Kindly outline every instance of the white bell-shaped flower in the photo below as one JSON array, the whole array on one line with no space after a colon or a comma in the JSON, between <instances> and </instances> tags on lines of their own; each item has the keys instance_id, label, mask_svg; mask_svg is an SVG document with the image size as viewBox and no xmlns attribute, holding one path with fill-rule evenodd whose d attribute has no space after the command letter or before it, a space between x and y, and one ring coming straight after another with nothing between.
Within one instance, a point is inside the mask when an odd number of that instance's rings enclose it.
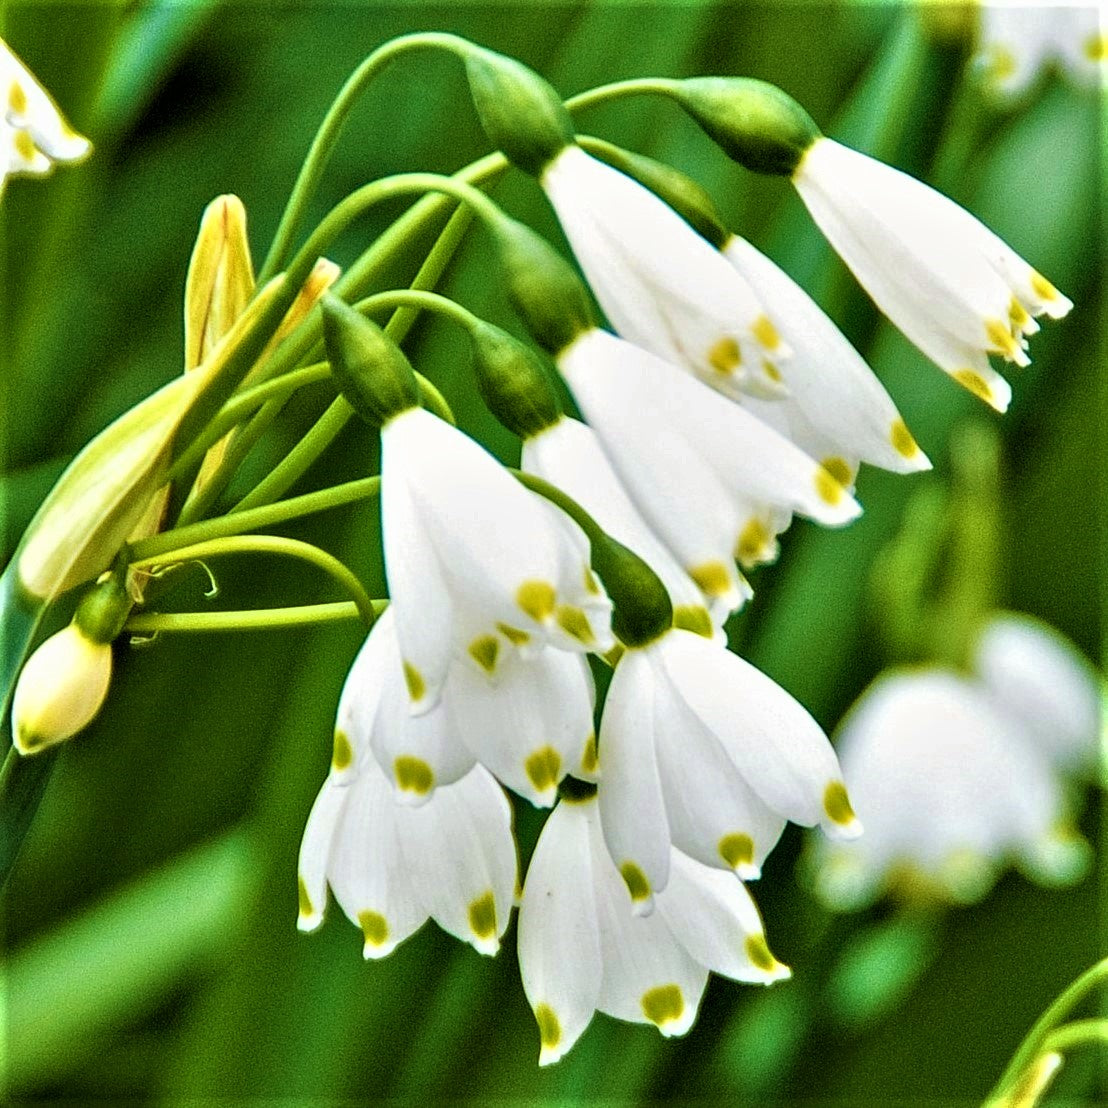
<instances>
[{"instance_id":1,"label":"white bell-shaped flower","mask_svg":"<svg viewBox=\"0 0 1108 1108\"><path fill-rule=\"evenodd\" d=\"M708 634L720 626L730 612L727 606L717 601L708 609L699 588L645 521L620 481L593 430L584 423L563 415L559 420L523 442L521 467L563 490L589 512L607 534L642 558L662 580L673 602L676 625ZM753 593L747 586L739 601L744 601Z\"/></svg>"},{"instance_id":2,"label":"white bell-shaped flower","mask_svg":"<svg viewBox=\"0 0 1108 1108\"><path fill-rule=\"evenodd\" d=\"M88 140L73 130L49 95L26 67L4 42L0 39L0 94L3 98L3 110L0 116L0 140L5 150L0 159L0 190L3 184L3 177L9 174L41 175L49 172L54 162L70 162L83 158L91 148Z\"/></svg>"},{"instance_id":3,"label":"white bell-shaped flower","mask_svg":"<svg viewBox=\"0 0 1108 1108\"><path fill-rule=\"evenodd\" d=\"M860 461L904 474L929 469L931 464L914 439L890 397L868 365L824 311L787 274L745 240L733 235L723 247L723 254L760 293L772 321L794 353L783 370L790 395L774 402L742 397L745 406L833 473L846 486L852 486Z\"/></svg>"},{"instance_id":4,"label":"white bell-shaped flower","mask_svg":"<svg viewBox=\"0 0 1108 1108\"><path fill-rule=\"evenodd\" d=\"M1067 823L1064 790L1045 752L1036 748L1033 737L999 712L990 694L973 679L945 669L888 671L867 689L843 722L836 745L851 795L867 833L851 843L817 843L814 849L817 888L832 906L849 909L865 905L889 888L970 903L985 895L1003 866L1014 860L1039 880L1062 882L1079 876L1087 863L1088 846Z\"/></svg>"},{"instance_id":5,"label":"white bell-shaped flower","mask_svg":"<svg viewBox=\"0 0 1108 1108\"><path fill-rule=\"evenodd\" d=\"M1075 3L1071 0L1030 0L997 2L980 4L980 25L977 51L972 61L990 91L1001 97L1014 97L1026 91L1035 83L1041 72L1054 63L1066 74L1082 84L1094 85L1103 80L1108 52L1108 30L1104 27L1104 7L1095 3Z\"/></svg>"},{"instance_id":6,"label":"white bell-shaped flower","mask_svg":"<svg viewBox=\"0 0 1108 1108\"><path fill-rule=\"evenodd\" d=\"M590 285L613 328L625 339L714 383L751 394L770 397L784 395L779 365L790 353L748 282L672 209L642 184L574 146L567 146L546 168L540 180Z\"/></svg>"},{"instance_id":7,"label":"white bell-shaped flower","mask_svg":"<svg viewBox=\"0 0 1108 1108\"><path fill-rule=\"evenodd\" d=\"M558 784L567 772L588 779L595 769L595 738L593 733L594 685L588 665L579 654L545 648L525 657L516 654L503 664L495 684L462 660L452 661L439 703L426 713L411 714L392 608L382 613L355 660L340 698L336 729L337 773L341 776L353 763L355 750L368 746L402 801L416 806L427 802L438 788L459 781L479 762L507 786L540 807L553 805Z\"/></svg>"},{"instance_id":8,"label":"white bell-shaped flower","mask_svg":"<svg viewBox=\"0 0 1108 1108\"><path fill-rule=\"evenodd\" d=\"M808 826L819 824L831 835L845 839L860 834L834 751L819 725L793 697L749 663L702 637L675 628L641 649L629 649L616 666L602 716L599 741L600 805L609 852L625 882L638 912L649 913L654 898L670 880L671 845L709 866L732 868L740 878L755 878L788 821Z\"/></svg>"},{"instance_id":9,"label":"white bell-shaped flower","mask_svg":"<svg viewBox=\"0 0 1108 1108\"><path fill-rule=\"evenodd\" d=\"M1012 388L988 363L993 352L1018 365L1029 364L1026 337L1040 329L1035 316L1063 317L1073 304L999 238L962 207L911 176L823 136L806 151L792 178L812 217L877 305L921 351L961 384L1001 412L1008 408Z\"/></svg>"},{"instance_id":10,"label":"white bell-shaped flower","mask_svg":"<svg viewBox=\"0 0 1108 1108\"><path fill-rule=\"evenodd\" d=\"M1000 613L991 618L984 628L975 650L972 665L998 711L1016 727L1031 732L1038 747L1049 755L1058 767L1074 771L1089 769L1098 754L1104 707L1103 681L1086 658L1062 635L1038 619L1015 613Z\"/></svg>"},{"instance_id":11,"label":"white bell-shaped flower","mask_svg":"<svg viewBox=\"0 0 1108 1108\"><path fill-rule=\"evenodd\" d=\"M557 357L558 367L636 507L708 599L730 608L738 607L749 589L735 568L735 558L747 566L771 560L777 553L776 535L787 527L794 512L829 525L847 524L861 513L860 507L834 476L754 415L653 355L598 328L585 332Z\"/></svg>"},{"instance_id":12,"label":"white bell-shaped flower","mask_svg":"<svg viewBox=\"0 0 1108 1108\"><path fill-rule=\"evenodd\" d=\"M587 538L571 520L522 486L486 450L464 434L421 408L411 408L390 419L382 429L382 475L381 502L385 564L412 711L427 712L438 702L453 657L461 657L492 681L512 647L531 648L548 644L568 650L606 652L613 644L610 623L611 604L589 567Z\"/></svg>"},{"instance_id":13,"label":"white bell-shaped flower","mask_svg":"<svg viewBox=\"0 0 1108 1108\"><path fill-rule=\"evenodd\" d=\"M573 802L564 799L548 818L532 857L520 902L518 948L523 987L540 1029L540 1066L556 1062L575 1044L597 1010L626 1021L655 1024L664 1036L683 1035L693 1025L709 970L743 982L766 984L789 977L789 970L770 953L756 904L735 876L703 865L673 849L671 885L658 898L656 912L646 918L633 915L626 890L605 849L596 798Z\"/></svg>"},{"instance_id":14,"label":"white bell-shaped flower","mask_svg":"<svg viewBox=\"0 0 1108 1108\"><path fill-rule=\"evenodd\" d=\"M368 751L356 751L356 764L347 773L328 775L308 817L299 855L299 929L312 931L322 923L329 886L346 916L363 930L365 958L383 958L431 917L445 930L488 956L496 953L510 916L517 880L517 854L511 827L511 808L503 791L487 771L477 766L456 783L439 789L426 804L416 808L402 803Z\"/></svg>"}]
</instances>

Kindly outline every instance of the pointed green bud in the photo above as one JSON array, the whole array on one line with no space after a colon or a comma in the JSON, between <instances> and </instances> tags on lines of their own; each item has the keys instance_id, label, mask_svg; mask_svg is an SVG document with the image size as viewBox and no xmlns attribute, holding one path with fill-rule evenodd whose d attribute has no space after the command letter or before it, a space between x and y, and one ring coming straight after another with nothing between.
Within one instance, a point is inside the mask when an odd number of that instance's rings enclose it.
<instances>
[{"instance_id":1,"label":"pointed green bud","mask_svg":"<svg viewBox=\"0 0 1108 1108\"><path fill-rule=\"evenodd\" d=\"M609 536L590 533L592 567L601 579L613 605L611 625L613 632L624 645L631 648L645 646L670 630L673 624L673 609L669 594L661 580L645 561Z\"/></svg>"},{"instance_id":2,"label":"pointed green bud","mask_svg":"<svg viewBox=\"0 0 1108 1108\"><path fill-rule=\"evenodd\" d=\"M696 231L718 249L722 249L732 235L723 222L709 193L694 180L673 167L599 139L583 137L579 142L583 149L642 184L670 206Z\"/></svg>"},{"instance_id":3,"label":"pointed green bud","mask_svg":"<svg viewBox=\"0 0 1108 1108\"><path fill-rule=\"evenodd\" d=\"M525 224L505 216L489 226L506 280L509 297L532 337L548 353L556 355L567 347L580 335L597 326L585 286L571 265L544 239Z\"/></svg>"},{"instance_id":4,"label":"pointed green bud","mask_svg":"<svg viewBox=\"0 0 1108 1108\"><path fill-rule=\"evenodd\" d=\"M532 70L514 59L473 45L466 48L463 55L472 97L478 116L491 142L501 150L511 163L536 178L559 152L574 141L573 123L559 96L549 83Z\"/></svg>"},{"instance_id":5,"label":"pointed green bud","mask_svg":"<svg viewBox=\"0 0 1108 1108\"><path fill-rule=\"evenodd\" d=\"M723 77L699 77L674 82L671 95L728 156L750 170L771 175L791 176L805 153L822 134L805 109L777 86L751 78Z\"/></svg>"},{"instance_id":6,"label":"pointed green bud","mask_svg":"<svg viewBox=\"0 0 1108 1108\"><path fill-rule=\"evenodd\" d=\"M489 409L502 425L522 439L530 438L556 423L562 417L562 410L550 371L538 353L503 330L480 320L470 331L474 354L474 371L479 392Z\"/></svg>"},{"instance_id":7,"label":"pointed green bud","mask_svg":"<svg viewBox=\"0 0 1108 1108\"><path fill-rule=\"evenodd\" d=\"M402 412L419 405L419 390L412 367L399 347L382 329L332 294L326 293L321 300L325 346L333 374L343 394L357 414L372 426L380 427Z\"/></svg>"}]
</instances>

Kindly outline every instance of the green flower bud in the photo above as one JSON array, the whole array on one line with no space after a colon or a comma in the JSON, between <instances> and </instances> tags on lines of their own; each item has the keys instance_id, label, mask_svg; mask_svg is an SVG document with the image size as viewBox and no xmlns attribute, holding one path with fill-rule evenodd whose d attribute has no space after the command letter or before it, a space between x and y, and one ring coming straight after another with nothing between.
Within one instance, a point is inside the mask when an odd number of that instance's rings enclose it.
<instances>
[{"instance_id":1,"label":"green flower bud","mask_svg":"<svg viewBox=\"0 0 1108 1108\"><path fill-rule=\"evenodd\" d=\"M537 352L501 329L480 320L470 331L474 353L474 368L478 389L487 406L500 423L522 439L530 438L556 423L561 418L562 410L550 372Z\"/></svg>"},{"instance_id":2,"label":"green flower bud","mask_svg":"<svg viewBox=\"0 0 1108 1108\"><path fill-rule=\"evenodd\" d=\"M489 138L505 155L511 163L536 178L561 150L575 140L573 123L559 96L549 83L528 67L507 56L475 46L466 49L463 55L473 101L480 120Z\"/></svg>"},{"instance_id":3,"label":"green flower bud","mask_svg":"<svg viewBox=\"0 0 1108 1108\"><path fill-rule=\"evenodd\" d=\"M805 110L791 97L774 85L756 79L731 77L700 77L674 82L671 95L707 134L735 161L755 172L791 177L805 153L822 134Z\"/></svg>"},{"instance_id":4,"label":"green flower bud","mask_svg":"<svg viewBox=\"0 0 1108 1108\"><path fill-rule=\"evenodd\" d=\"M599 139L582 137L579 141L583 149L642 184L668 204L696 231L718 249L722 248L732 236L724 224L709 193L694 180L673 167Z\"/></svg>"},{"instance_id":5,"label":"green flower bud","mask_svg":"<svg viewBox=\"0 0 1108 1108\"><path fill-rule=\"evenodd\" d=\"M590 534L592 568L600 577L613 604L612 631L626 647L643 647L669 631L673 624L673 608L668 592L660 579L645 561L614 539L601 534Z\"/></svg>"},{"instance_id":6,"label":"green flower bud","mask_svg":"<svg viewBox=\"0 0 1108 1108\"><path fill-rule=\"evenodd\" d=\"M591 305L584 285L572 267L548 242L526 225L506 216L490 226L506 280L509 297L531 335L542 348L554 355L565 349L580 335L596 326Z\"/></svg>"},{"instance_id":7,"label":"green flower bud","mask_svg":"<svg viewBox=\"0 0 1108 1108\"><path fill-rule=\"evenodd\" d=\"M72 620L91 641L110 644L120 634L135 603L127 589L125 576L114 572L105 576L82 598Z\"/></svg>"},{"instance_id":8,"label":"green flower bud","mask_svg":"<svg viewBox=\"0 0 1108 1108\"><path fill-rule=\"evenodd\" d=\"M375 324L329 292L321 300L325 344L332 371L343 394L357 414L372 426L380 427L402 412L419 405L419 390L412 367L400 348Z\"/></svg>"}]
</instances>

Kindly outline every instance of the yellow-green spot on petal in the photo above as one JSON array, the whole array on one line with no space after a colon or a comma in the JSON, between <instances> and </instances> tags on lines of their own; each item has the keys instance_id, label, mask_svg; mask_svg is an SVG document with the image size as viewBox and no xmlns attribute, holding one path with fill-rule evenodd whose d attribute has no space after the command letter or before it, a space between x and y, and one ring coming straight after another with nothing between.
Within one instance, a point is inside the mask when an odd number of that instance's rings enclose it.
<instances>
[{"instance_id":1,"label":"yellow-green spot on petal","mask_svg":"<svg viewBox=\"0 0 1108 1108\"><path fill-rule=\"evenodd\" d=\"M627 887L633 901L638 902L648 899L650 895L650 886L645 874L638 865L628 860L620 866L620 873Z\"/></svg>"},{"instance_id":2,"label":"yellow-green spot on petal","mask_svg":"<svg viewBox=\"0 0 1108 1108\"><path fill-rule=\"evenodd\" d=\"M1002 81L1014 75L1017 69L1017 63L1014 54L1005 47L994 44L991 49L990 56L986 69L988 77L995 81Z\"/></svg>"},{"instance_id":3,"label":"yellow-green spot on petal","mask_svg":"<svg viewBox=\"0 0 1108 1108\"><path fill-rule=\"evenodd\" d=\"M372 946L379 947L387 942L389 935L389 930L386 918L380 913L370 910L366 910L358 913L358 921L363 933L366 943Z\"/></svg>"},{"instance_id":4,"label":"yellow-green spot on petal","mask_svg":"<svg viewBox=\"0 0 1108 1108\"><path fill-rule=\"evenodd\" d=\"M679 1020L685 1011L684 999L680 987L675 984L653 987L643 994L641 1001L642 1010L647 1019L660 1027L665 1024Z\"/></svg>"},{"instance_id":5,"label":"yellow-green spot on petal","mask_svg":"<svg viewBox=\"0 0 1108 1108\"><path fill-rule=\"evenodd\" d=\"M824 792L823 803L824 810L830 820L836 824L844 826L852 823L856 817L851 805L845 785L842 781L832 781L827 786Z\"/></svg>"},{"instance_id":6,"label":"yellow-green spot on petal","mask_svg":"<svg viewBox=\"0 0 1108 1108\"><path fill-rule=\"evenodd\" d=\"M476 937L487 940L496 936L497 926L495 899L492 891L488 890L469 904L468 909L468 918L470 929Z\"/></svg>"},{"instance_id":7,"label":"yellow-green spot on petal","mask_svg":"<svg viewBox=\"0 0 1108 1108\"><path fill-rule=\"evenodd\" d=\"M552 585L546 582L533 580L522 583L516 593L516 602L522 611L536 621L541 622L549 618L554 612L556 605L556 590Z\"/></svg>"},{"instance_id":8,"label":"yellow-green spot on petal","mask_svg":"<svg viewBox=\"0 0 1108 1108\"><path fill-rule=\"evenodd\" d=\"M16 132L14 139L14 146L17 153L26 161L31 161L35 156L37 152L35 145L29 133L22 130Z\"/></svg>"},{"instance_id":9,"label":"yellow-green spot on petal","mask_svg":"<svg viewBox=\"0 0 1108 1108\"><path fill-rule=\"evenodd\" d=\"M420 671L408 661L403 660L403 672L410 699L417 702L422 699L426 692L426 686Z\"/></svg>"},{"instance_id":10,"label":"yellow-green spot on petal","mask_svg":"<svg viewBox=\"0 0 1108 1108\"><path fill-rule=\"evenodd\" d=\"M592 595L599 595L601 590L599 583L595 574L587 564L584 568L583 579L585 590Z\"/></svg>"},{"instance_id":11,"label":"yellow-green spot on petal","mask_svg":"<svg viewBox=\"0 0 1108 1108\"><path fill-rule=\"evenodd\" d=\"M544 792L556 786L560 778L561 762L561 757L557 750L548 745L536 750L527 757L524 764L527 775L538 792Z\"/></svg>"},{"instance_id":12,"label":"yellow-green spot on petal","mask_svg":"<svg viewBox=\"0 0 1108 1108\"><path fill-rule=\"evenodd\" d=\"M721 562L706 562L688 569L689 575L701 590L705 594L712 597L724 595L731 590L731 578L727 567Z\"/></svg>"},{"instance_id":13,"label":"yellow-green spot on petal","mask_svg":"<svg viewBox=\"0 0 1108 1108\"><path fill-rule=\"evenodd\" d=\"M673 626L679 629L687 630L707 638L713 638L714 629L709 611L702 606L688 605L674 607Z\"/></svg>"},{"instance_id":14,"label":"yellow-green spot on petal","mask_svg":"<svg viewBox=\"0 0 1108 1108\"><path fill-rule=\"evenodd\" d=\"M306 918L314 914L314 908L304 878L301 876L298 877L298 907L299 917Z\"/></svg>"},{"instance_id":15,"label":"yellow-green spot on petal","mask_svg":"<svg viewBox=\"0 0 1108 1108\"><path fill-rule=\"evenodd\" d=\"M954 371L952 375L955 380L969 391L986 402L992 403L992 391L989 385L979 373L969 368Z\"/></svg>"},{"instance_id":16,"label":"yellow-green spot on petal","mask_svg":"<svg viewBox=\"0 0 1108 1108\"><path fill-rule=\"evenodd\" d=\"M890 430L890 441L895 450L905 458L913 458L919 451L919 447L903 419L897 419L892 424Z\"/></svg>"},{"instance_id":17,"label":"yellow-green spot on petal","mask_svg":"<svg viewBox=\"0 0 1108 1108\"><path fill-rule=\"evenodd\" d=\"M586 646L591 645L595 640L592 630L587 617L581 608L569 605L562 605L557 608L556 620L559 627L576 640Z\"/></svg>"},{"instance_id":18,"label":"yellow-green spot on petal","mask_svg":"<svg viewBox=\"0 0 1108 1108\"><path fill-rule=\"evenodd\" d=\"M852 483L854 474L852 468L846 460L837 456L831 456L822 460L821 464L841 486L847 487Z\"/></svg>"},{"instance_id":19,"label":"yellow-green spot on petal","mask_svg":"<svg viewBox=\"0 0 1108 1108\"><path fill-rule=\"evenodd\" d=\"M581 767L584 772L590 774L595 774L598 767L598 754L595 734L590 734L587 739L584 748L581 760Z\"/></svg>"},{"instance_id":20,"label":"yellow-green spot on petal","mask_svg":"<svg viewBox=\"0 0 1108 1108\"><path fill-rule=\"evenodd\" d=\"M525 645L530 641L531 637L527 632L503 622L496 623L497 629L512 645L520 646Z\"/></svg>"},{"instance_id":21,"label":"yellow-green spot on petal","mask_svg":"<svg viewBox=\"0 0 1108 1108\"><path fill-rule=\"evenodd\" d=\"M1036 271L1032 271L1030 281L1033 291L1043 300L1050 301L1058 298L1059 294L1057 289L1044 277Z\"/></svg>"},{"instance_id":22,"label":"yellow-green spot on petal","mask_svg":"<svg viewBox=\"0 0 1108 1108\"><path fill-rule=\"evenodd\" d=\"M353 751L347 735L341 729L334 732L332 766L336 770L343 770L349 767L353 761Z\"/></svg>"},{"instance_id":23,"label":"yellow-green spot on petal","mask_svg":"<svg viewBox=\"0 0 1108 1108\"><path fill-rule=\"evenodd\" d=\"M1108 59L1108 33L1094 33L1087 38L1083 46L1084 55L1092 62L1099 62Z\"/></svg>"},{"instance_id":24,"label":"yellow-green spot on petal","mask_svg":"<svg viewBox=\"0 0 1108 1108\"><path fill-rule=\"evenodd\" d=\"M9 89L8 101L9 109L13 112L22 115L27 111L27 99L25 91L19 81L13 79Z\"/></svg>"},{"instance_id":25,"label":"yellow-green spot on petal","mask_svg":"<svg viewBox=\"0 0 1108 1108\"><path fill-rule=\"evenodd\" d=\"M752 934L746 937L744 945L747 956L752 964L757 968L767 972L774 970L780 964L770 950L764 934Z\"/></svg>"},{"instance_id":26,"label":"yellow-green spot on petal","mask_svg":"<svg viewBox=\"0 0 1108 1108\"><path fill-rule=\"evenodd\" d=\"M996 352L1007 355L1015 355L1019 350L1019 343L1013 334L1009 323L996 318L986 320L985 325L986 334L990 345L990 349Z\"/></svg>"},{"instance_id":27,"label":"yellow-green spot on petal","mask_svg":"<svg viewBox=\"0 0 1108 1108\"><path fill-rule=\"evenodd\" d=\"M549 1005L541 1003L536 1006L534 1013L538 1025L541 1043L544 1048L551 1049L557 1046L561 1040L562 1034L560 1024L554 1011Z\"/></svg>"},{"instance_id":28,"label":"yellow-green spot on petal","mask_svg":"<svg viewBox=\"0 0 1108 1108\"><path fill-rule=\"evenodd\" d=\"M750 835L745 833L730 833L723 836L718 842L718 851L721 858L733 869L740 866L753 864L754 858L754 843Z\"/></svg>"},{"instance_id":29,"label":"yellow-green spot on petal","mask_svg":"<svg viewBox=\"0 0 1108 1108\"><path fill-rule=\"evenodd\" d=\"M825 468L821 465L816 471L814 479L815 488L820 498L826 503L832 506L838 505L846 494L843 484L839 481Z\"/></svg>"},{"instance_id":30,"label":"yellow-green spot on petal","mask_svg":"<svg viewBox=\"0 0 1108 1108\"><path fill-rule=\"evenodd\" d=\"M419 795L425 795L431 791L434 783L434 775L430 766L426 761L412 756L403 755L397 757L394 762L394 768L397 785L403 790L413 792Z\"/></svg>"},{"instance_id":31,"label":"yellow-green spot on petal","mask_svg":"<svg viewBox=\"0 0 1108 1108\"><path fill-rule=\"evenodd\" d=\"M754 517L747 521L739 535L735 548L735 556L744 566L748 566L765 558L772 543L772 537L766 525L761 519Z\"/></svg>"},{"instance_id":32,"label":"yellow-green spot on petal","mask_svg":"<svg viewBox=\"0 0 1108 1108\"><path fill-rule=\"evenodd\" d=\"M780 337L775 327L766 315L761 315L752 324L751 331L759 343L766 349L772 351L780 345Z\"/></svg>"},{"instance_id":33,"label":"yellow-green spot on petal","mask_svg":"<svg viewBox=\"0 0 1108 1108\"><path fill-rule=\"evenodd\" d=\"M470 655L487 673L492 674L495 670L500 647L498 639L492 635L483 635L473 640L467 648Z\"/></svg>"},{"instance_id":34,"label":"yellow-green spot on petal","mask_svg":"<svg viewBox=\"0 0 1108 1108\"><path fill-rule=\"evenodd\" d=\"M709 350L707 354L708 362L717 373L725 376L731 374L741 363L741 351L739 345L733 337L725 337L718 340Z\"/></svg>"},{"instance_id":35,"label":"yellow-green spot on petal","mask_svg":"<svg viewBox=\"0 0 1108 1108\"><path fill-rule=\"evenodd\" d=\"M1013 296L1010 301L1009 310L1009 319L1012 327L1022 330L1031 322L1031 316L1017 297Z\"/></svg>"},{"instance_id":36,"label":"yellow-green spot on petal","mask_svg":"<svg viewBox=\"0 0 1108 1108\"><path fill-rule=\"evenodd\" d=\"M776 383L781 383L783 379L781 372L775 364L767 359L763 359L762 364L763 371L767 378Z\"/></svg>"}]
</instances>

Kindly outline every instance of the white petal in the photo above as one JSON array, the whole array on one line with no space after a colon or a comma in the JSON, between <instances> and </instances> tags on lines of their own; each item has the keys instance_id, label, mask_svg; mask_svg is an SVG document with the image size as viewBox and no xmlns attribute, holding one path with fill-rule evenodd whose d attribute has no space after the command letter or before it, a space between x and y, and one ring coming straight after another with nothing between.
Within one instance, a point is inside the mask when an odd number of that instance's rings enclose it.
<instances>
[{"instance_id":1,"label":"white petal","mask_svg":"<svg viewBox=\"0 0 1108 1108\"><path fill-rule=\"evenodd\" d=\"M603 969L594 896L590 832L585 807L596 809L594 799L580 804L561 802L554 810L543 828L530 862L519 908L517 945L523 989L539 1023L541 1042L540 1066L556 1062L574 1045L589 1023L598 1002Z\"/></svg>"},{"instance_id":2,"label":"white petal","mask_svg":"<svg viewBox=\"0 0 1108 1108\"><path fill-rule=\"evenodd\" d=\"M545 647L533 659L517 659L508 665L496 686L463 667L451 676L445 703L453 734L466 744L480 762L509 787L538 806L547 807L554 803L558 783L567 772L581 777L590 768L581 764L587 757L594 758L593 715L594 693L591 672L582 656Z\"/></svg>"},{"instance_id":3,"label":"white petal","mask_svg":"<svg viewBox=\"0 0 1108 1108\"><path fill-rule=\"evenodd\" d=\"M836 756L824 733L807 711L774 681L737 656L686 632L672 631L658 644L657 653L680 697L714 734L745 778L768 805L787 819L808 826L819 823L832 835L853 837L862 831L851 810Z\"/></svg>"},{"instance_id":4,"label":"white petal","mask_svg":"<svg viewBox=\"0 0 1108 1108\"><path fill-rule=\"evenodd\" d=\"M309 813L301 843L298 864L299 910L297 925L301 931L313 931L322 923L327 901L327 875L334 835L348 793L329 776L325 781Z\"/></svg>"},{"instance_id":5,"label":"white petal","mask_svg":"<svg viewBox=\"0 0 1108 1108\"><path fill-rule=\"evenodd\" d=\"M709 969L740 981L767 984L789 977L791 972L771 954L765 940L763 924L755 903L741 882L735 876L704 865L674 849L670 884L658 900L658 911L668 924L673 934L695 960Z\"/></svg>"},{"instance_id":6,"label":"white petal","mask_svg":"<svg viewBox=\"0 0 1108 1108\"><path fill-rule=\"evenodd\" d=\"M71 161L85 156L91 148L88 140L74 132L62 116L55 103L30 72L2 41L0 41L0 77L6 118L11 125L28 130L36 145L50 158L60 161Z\"/></svg>"},{"instance_id":7,"label":"white petal","mask_svg":"<svg viewBox=\"0 0 1108 1108\"><path fill-rule=\"evenodd\" d=\"M1102 710L1101 682L1094 668L1072 644L1049 626L1030 617L1013 614L1000 614L990 619L976 647L973 666L991 695L997 710L1032 733L1041 747L1062 765L1075 769L1086 766L1096 757Z\"/></svg>"},{"instance_id":8,"label":"white petal","mask_svg":"<svg viewBox=\"0 0 1108 1108\"><path fill-rule=\"evenodd\" d=\"M378 618L355 658L342 689L337 712L331 773L336 780L345 780L354 775L369 752L371 737L377 717L383 689L393 677L398 664L398 647L393 609L390 605Z\"/></svg>"},{"instance_id":9,"label":"white petal","mask_svg":"<svg viewBox=\"0 0 1108 1108\"><path fill-rule=\"evenodd\" d=\"M623 895L629 911L633 902L636 911L644 915L652 911L653 895L665 887L669 875L670 835L655 751L656 729L663 720L658 718L653 674L649 658L642 650L628 650L618 663L610 685L601 720L599 746L599 805L609 854L627 884Z\"/></svg>"},{"instance_id":10,"label":"white petal","mask_svg":"<svg viewBox=\"0 0 1108 1108\"><path fill-rule=\"evenodd\" d=\"M511 828L511 808L502 790L485 770L478 766L459 782L438 790L425 806L398 810L397 831L407 872L422 904L442 928L485 954L495 954L509 919L517 880L517 855Z\"/></svg>"}]
</instances>

